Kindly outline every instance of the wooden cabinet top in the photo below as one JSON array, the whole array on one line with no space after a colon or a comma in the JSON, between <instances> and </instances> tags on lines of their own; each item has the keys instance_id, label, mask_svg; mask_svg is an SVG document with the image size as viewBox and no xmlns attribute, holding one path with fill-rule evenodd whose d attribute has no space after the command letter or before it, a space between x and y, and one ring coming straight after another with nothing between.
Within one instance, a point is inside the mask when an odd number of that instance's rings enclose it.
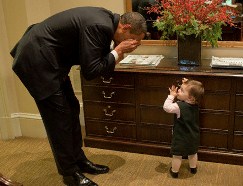
<instances>
[{"instance_id":1,"label":"wooden cabinet top","mask_svg":"<svg viewBox=\"0 0 243 186\"><path fill-rule=\"evenodd\" d=\"M169 74L173 74L184 75L182 74L191 75L213 76L232 77L243 77L243 69L227 69L211 68L210 65L211 60L205 60L207 59L202 60L201 65L199 66L182 66L177 64L177 59L175 58L163 58L160 63L155 67L146 66L146 67L127 65L122 65L118 64L116 67L115 71L121 72L126 72L147 73L152 73Z\"/></svg>"}]
</instances>

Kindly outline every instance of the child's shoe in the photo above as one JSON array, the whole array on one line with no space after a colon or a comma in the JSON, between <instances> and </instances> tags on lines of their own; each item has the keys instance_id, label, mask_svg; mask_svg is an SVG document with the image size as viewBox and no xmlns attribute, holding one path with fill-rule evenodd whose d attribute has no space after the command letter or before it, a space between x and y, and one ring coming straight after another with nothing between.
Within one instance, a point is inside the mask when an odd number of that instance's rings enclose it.
<instances>
[{"instance_id":1,"label":"child's shoe","mask_svg":"<svg viewBox=\"0 0 243 186\"><path fill-rule=\"evenodd\" d=\"M196 174L197 172L197 167L195 168L190 168L190 172L193 174Z\"/></svg>"},{"instance_id":2,"label":"child's shoe","mask_svg":"<svg viewBox=\"0 0 243 186\"><path fill-rule=\"evenodd\" d=\"M173 172L172 170L172 166L170 169L170 175L174 178L178 178L178 172Z\"/></svg>"}]
</instances>

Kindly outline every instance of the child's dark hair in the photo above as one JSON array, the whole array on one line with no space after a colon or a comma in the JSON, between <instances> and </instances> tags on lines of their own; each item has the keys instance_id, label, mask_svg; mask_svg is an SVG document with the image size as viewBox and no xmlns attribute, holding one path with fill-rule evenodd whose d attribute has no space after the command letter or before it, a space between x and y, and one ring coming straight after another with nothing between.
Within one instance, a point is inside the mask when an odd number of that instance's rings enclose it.
<instances>
[{"instance_id":1,"label":"child's dark hair","mask_svg":"<svg viewBox=\"0 0 243 186\"><path fill-rule=\"evenodd\" d=\"M204 88L202 83L198 81L194 80L188 80L184 83L188 86L188 89L189 95L194 97L195 98L195 102L196 104L200 103L201 100L204 93Z\"/></svg>"}]
</instances>

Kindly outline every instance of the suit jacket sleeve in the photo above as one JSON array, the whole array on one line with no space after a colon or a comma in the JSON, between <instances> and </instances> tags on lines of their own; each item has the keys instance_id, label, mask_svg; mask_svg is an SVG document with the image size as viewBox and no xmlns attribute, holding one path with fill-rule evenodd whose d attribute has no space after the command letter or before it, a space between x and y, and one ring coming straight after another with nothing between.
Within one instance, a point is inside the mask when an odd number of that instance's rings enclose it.
<instances>
[{"instance_id":1,"label":"suit jacket sleeve","mask_svg":"<svg viewBox=\"0 0 243 186\"><path fill-rule=\"evenodd\" d=\"M14 58L17 52L17 47L18 49L19 42L17 42L14 47L10 52L11 56ZM29 26L24 33L23 36L28 33L35 24L33 24Z\"/></svg>"},{"instance_id":2,"label":"suit jacket sleeve","mask_svg":"<svg viewBox=\"0 0 243 186\"><path fill-rule=\"evenodd\" d=\"M97 25L91 25L85 28L82 34L83 38L79 40L81 41L80 46L82 49L82 53L80 53L80 58L81 70L84 77L84 78L88 80L96 78L98 76L111 76L112 72L114 71L115 65L115 60L114 56L110 53L110 44L114 33L113 29L107 26L103 25L95 24Z\"/></svg>"}]
</instances>

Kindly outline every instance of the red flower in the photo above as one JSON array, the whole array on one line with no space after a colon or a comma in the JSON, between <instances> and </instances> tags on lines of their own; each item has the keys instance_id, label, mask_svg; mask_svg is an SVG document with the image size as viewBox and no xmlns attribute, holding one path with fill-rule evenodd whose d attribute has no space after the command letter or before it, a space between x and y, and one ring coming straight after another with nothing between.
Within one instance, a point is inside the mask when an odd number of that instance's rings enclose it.
<instances>
[{"instance_id":1,"label":"red flower","mask_svg":"<svg viewBox=\"0 0 243 186\"><path fill-rule=\"evenodd\" d=\"M207 40L211 42L212 46L216 45L216 41L220 38L222 33L221 26L227 24L234 27L233 17L237 16L237 12L231 7L222 5L222 0L155 0L157 1L148 8L147 6L148 14L153 13L158 15L157 21L153 25L158 28L158 30L162 31L162 40L169 36L175 33L179 36L194 34L197 35L202 35L203 39ZM215 32L215 34L211 33Z\"/></svg>"}]
</instances>

